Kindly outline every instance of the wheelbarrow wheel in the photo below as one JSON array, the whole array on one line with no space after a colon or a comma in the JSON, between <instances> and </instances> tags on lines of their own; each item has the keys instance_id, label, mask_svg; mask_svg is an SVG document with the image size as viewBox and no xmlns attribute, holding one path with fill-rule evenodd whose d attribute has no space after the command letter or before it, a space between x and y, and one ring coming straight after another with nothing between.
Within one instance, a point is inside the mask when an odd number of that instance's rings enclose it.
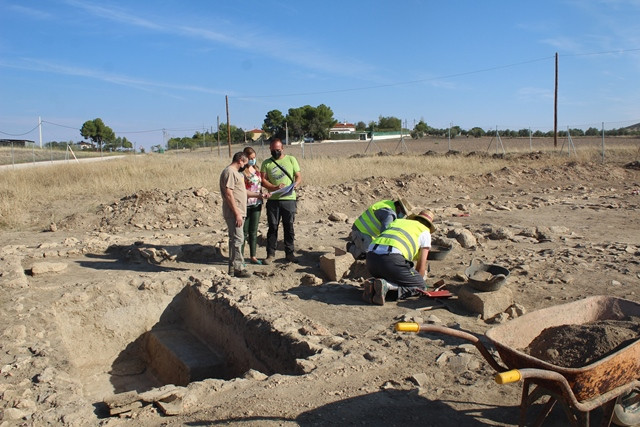
<instances>
[{"instance_id":1,"label":"wheelbarrow wheel","mask_svg":"<svg viewBox=\"0 0 640 427\"><path fill-rule=\"evenodd\" d=\"M615 425L628 427L640 425L640 390L637 389L625 395L619 397L614 408L613 418L612 420Z\"/></svg>"}]
</instances>

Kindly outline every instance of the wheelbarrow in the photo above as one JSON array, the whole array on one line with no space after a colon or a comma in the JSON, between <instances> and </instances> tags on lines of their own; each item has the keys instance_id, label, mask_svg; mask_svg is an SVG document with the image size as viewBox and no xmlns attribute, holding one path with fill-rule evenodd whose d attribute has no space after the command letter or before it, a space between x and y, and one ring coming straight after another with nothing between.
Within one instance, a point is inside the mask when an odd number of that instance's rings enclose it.
<instances>
[{"instance_id":1,"label":"wheelbarrow","mask_svg":"<svg viewBox=\"0 0 640 427\"><path fill-rule=\"evenodd\" d=\"M609 425L613 419L618 425L630 426L640 423L640 337L630 344L584 366L576 368L562 367L532 356L522 351L546 328L567 325L580 325L600 320L621 320L630 316L640 316L640 304L628 300L606 296L593 296L581 300L534 311L488 330L484 335L495 348L502 363L497 360L477 336L464 331L436 325L412 323L397 323L395 329L404 332L431 332L444 334L471 342L497 373L495 379L497 383L504 384L523 380L523 388L520 406L520 426L524 426L527 418L527 409L541 397L550 397L539 413L534 425L541 425L554 407L559 402L572 425L588 426L590 411L602 407L603 411L602 425Z\"/></svg>"}]
</instances>

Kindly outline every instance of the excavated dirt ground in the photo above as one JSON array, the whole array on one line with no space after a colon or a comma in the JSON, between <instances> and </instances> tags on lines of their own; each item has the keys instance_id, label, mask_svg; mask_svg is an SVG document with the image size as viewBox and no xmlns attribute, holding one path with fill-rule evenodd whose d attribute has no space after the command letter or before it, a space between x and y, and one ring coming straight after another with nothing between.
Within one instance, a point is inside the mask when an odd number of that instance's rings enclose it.
<instances>
[{"instance_id":1,"label":"excavated dirt ground","mask_svg":"<svg viewBox=\"0 0 640 427\"><path fill-rule=\"evenodd\" d=\"M396 333L392 326L400 320L435 323L460 329L482 337L485 331L515 315L595 295L611 295L640 302L640 171L623 163L580 163L569 160L560 167L541 167L534 154L504 159L504 168L494 173L456 178L443 175L434 178L412 173L389 179L369 178L321 188L306 182L301 192L295 232L299 264L285 264L281 250L272 266L247 266L255 274L249 279L230 278L226 273L226 233L215 186L171 192L160 190L139 192L105 204L94 214L75 214L58 223L56 232L4 232L0 244L0 314L2 334L0 360L2 425L81 425L192 426L225 424L254 425L517 425L521 384L497 385L493 380L494 371L470 343L444 335ZM435 237L451 239L455 247L444 260L430 262L429 284L443 279L454 295L465 285L464 270L474 257L509 268L511 273L505 287L513 293L514 307L490 320L465 310L456 298L442 303L423 297L376 306L361 301L364 266L357 262L341 280L329 281L318 264L320 256L343 246L353 220L373 201L398 195L434 209L439 221ZM184 327L213 342L232 368L221 378L196 381L184 386L161 388L142 351L146 332L170 325ZM568 424L562 410L555 408L546 425L559 426ZM121 397L122 415L110 416L106 400L115 408L114 393ZM260 256L264 256L266 221L262 216Z\"/></svg>"}]
</instances>

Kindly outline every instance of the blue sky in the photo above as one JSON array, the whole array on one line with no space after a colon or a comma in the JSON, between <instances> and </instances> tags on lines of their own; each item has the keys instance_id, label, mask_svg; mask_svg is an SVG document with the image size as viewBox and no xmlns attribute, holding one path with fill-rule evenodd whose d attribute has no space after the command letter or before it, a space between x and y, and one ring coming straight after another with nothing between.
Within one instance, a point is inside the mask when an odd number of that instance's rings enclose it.
<instances>
[{"instance_id":1,"label":"blue sky","mask_svg":"<svg viewBox=\"0 0 640 427\"><path fill-rule=\"evenodd\" d=\"M411 127L421 119L432 127L445 128L452 124L465 128L553 130L555 53L559 53L559 128L619 128L640 122L640 0L434 1L229 1L158 0L154 1L0 0L0 138L30 139L38 141L38 117L43 118L43 141L81 141L79 130L85 121L99 117L117 133L146 148L164 142L169 136L190 136L197 131L216 129L217 118L226 123L225 94L229 97L230 122L246 130L261 126L268 111L326 104L339 122L377 121L379 116L397 116Z\"/></svg>"}]
</instances>

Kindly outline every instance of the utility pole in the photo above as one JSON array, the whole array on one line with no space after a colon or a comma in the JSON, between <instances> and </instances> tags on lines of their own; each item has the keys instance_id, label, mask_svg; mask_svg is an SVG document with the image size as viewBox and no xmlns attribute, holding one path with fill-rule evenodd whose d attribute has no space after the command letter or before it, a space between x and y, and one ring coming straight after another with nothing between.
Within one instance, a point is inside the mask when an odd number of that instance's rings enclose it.
<instances>
[{"instance_id":1,"label":"utility pole","mask_svg":"<svg viewBox=\"0 0 640 427\"><path fill-rule=\"evenodd\" d=\"M229 157L233 156L232 155L231 150L231 140L230 127L229 110L228 101L228 97L229 96L225 95L226 108L227 124L227 129L228 135L227 139L228 141L228 145Z\"/></svg>"},{"instance_id":2,"label":"utility pole","mask_svg":"<svg viewBox=\"0 0 640 427\"><path fill-rule=\"evenodd\" d=\"M39 133L39 142L41 150L43 148L42 139L42 123L41 116L39 116L39 121L38 119L39 125L38 123Z\"/></svg>"},{"instance_id":3,"label":"utility pole","mask_svg":"<svg viewBox=\"0 0 640 427\"><path fill-rule=\"evenodd\" d=\"M558 54L556 51L555 58L555 79L554 102L554 148L558 147L557 146L557 124L558 102Z\"/></svg>"}]
</instances>

